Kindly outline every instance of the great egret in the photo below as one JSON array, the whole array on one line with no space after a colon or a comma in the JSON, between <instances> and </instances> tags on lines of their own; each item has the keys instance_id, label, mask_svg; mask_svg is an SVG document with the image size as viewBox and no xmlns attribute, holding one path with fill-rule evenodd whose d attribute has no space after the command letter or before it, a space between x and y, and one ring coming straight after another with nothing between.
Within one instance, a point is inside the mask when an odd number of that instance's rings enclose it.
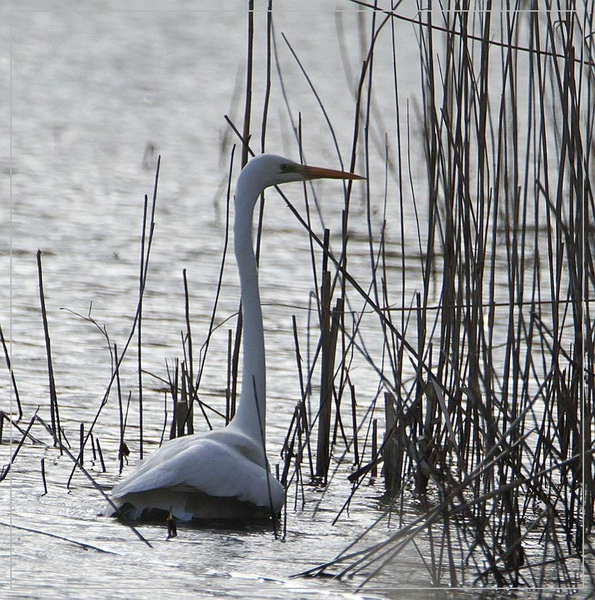
<instances>
[{"instance_id":1,"label":"great egret","mask_svg":"<svg viewBox=\"0 0 595 600\"><path fill-rule=\"evenodd\" d=\"M240 279L243 319L243 364L241 393L236 414L226 428L173 439L165 443L129 477L114 487L112 494L113 501L127 517L134 519L151 518L169 511L179 520L208 519L246 520L269 517L278 513L284 503L284 488L270 473L265 451L265 420L266 404L265 381L265 349L256 260L252 240L252 222L255 202L265 188L279 184L323 178L336 179L363 179L352 173L302 165L279 156L264 154L252 159L241 172L236 184L234 235L235 253Z\"/></svg>"}]
</instances>

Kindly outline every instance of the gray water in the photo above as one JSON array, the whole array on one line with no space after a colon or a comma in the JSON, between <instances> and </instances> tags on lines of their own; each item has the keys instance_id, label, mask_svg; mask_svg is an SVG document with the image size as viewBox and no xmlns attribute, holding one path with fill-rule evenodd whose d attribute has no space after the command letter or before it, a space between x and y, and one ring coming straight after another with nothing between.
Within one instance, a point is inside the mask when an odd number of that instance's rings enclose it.
<instances>
[{"instance_id":1,"label":"gray water","mask_svg":"<svg viewBox=\"0 0 595 600\"><path fill-rule=\"evenodd\" d=\"M26 423L38 407L41 418L49 420L46 353L39 307L36 250L42 250L44 284L62 426L76 454L80 424L94 421L112 372L106 336L86 317L91 317L123 349L136 311L144 194L152 195L157 154L162 156L154 240L143 310L144 430L146 454L158 446L164 425L164 366L182 358L181 332L185 330L182 271L187 270L195 347L205 342L225 243L226 192L229 157L237 139L223 118L227 114L241 130L246 50L246 12L242 1L208 2L133 3L124 12L111 2L79 3L76 10L66 10L59 1L40 6L32 1L21 3L2 24L2 75L10 84L10 97L2 96L4 146L1 155L3 198L0 215L5 233L0 239L0 267L5 276L0 292L0 318L10 349ZM350 464L338 463L328 490L290 488L284 532L278 536L266 528L227 529L180 527L178 538L167 540L165 527L139 526L151 549L122 524L101 516L105 501L79 470L66 489L73 462L55 448L40 423L30 430L40 444L24 444L0 490L4 511L0 520L0 589L15 596L78 597L91 594L113 598L171 596L279 597L350 596L360 582L291 577L334 557L380 517L381 481L362 490L336 524L332 522L350 493ZM348 161L352 134L355 86L363 57L357 8L340 2L277 2L274 19L278 61L286 97L274 65L266 148L270 151L298 159L295 126L302 114L303 146L308 163L341 167L330 130L306 80L280 33L287 35L330 115L343 161ZM273 191L266 202L260 278L268 349L268 452L275 465L299 394L291 319L296 315L304 361L312 359L308 326L315 316L309 312L313 281L307 234ZM201 390L202 398L224 412L228 330L235 327L239 289L233 258L228 254L216 324L225 323L212 337ZM118 480L118 405L113 393L93 430L103 449L106 473L88 448L84 466L106 491ZM413 550L365 593L415 597L439 592L421 591L428 581L419 557ZM313 210L313 228L320 236L327 225L337 245L344 194L340 182L319 182L309 193L320 200L320 212ZM370 280L363 188L354 188L350 271L364 282ZM127 441L131 451L129 473L139 453L136 354L131 349L121 368L123 396L132 394ZM404 43L399 59L403 97L418 102L417 50L411 24L398 23ZM253 131L259 133L264 99L265 39L264 3L259 1L256 28ZM365 360L356 357L357 389L363 404L376 396L379 378ZM379 94L377 131L394 129L394 107ZM0 411L17 412L6 369L0 376ZM5 426L0 464L7 464L22 434ZM369 177L379 200L384 194L384 162L380 159ZM416 228L412 209L403 224L393 221L387 232L390 245L400 238L400 227ZM306 214L300 185L283 189L302 214ZM379 234L383 215L381 199L369 225ZM419 285L419 272L408 273L406 286L412 293ZM385 69L388 83L393 60L376 68ZM380 527L369 541L381 539L387 530ZM412 165L411 178L421 178L423 174ZM47 494L40 473L44 458ZM416 252L417 236L412 235L410 252ZM368 351L377 358L381 349L371 346Z\"/></svg>"}]
</instances>

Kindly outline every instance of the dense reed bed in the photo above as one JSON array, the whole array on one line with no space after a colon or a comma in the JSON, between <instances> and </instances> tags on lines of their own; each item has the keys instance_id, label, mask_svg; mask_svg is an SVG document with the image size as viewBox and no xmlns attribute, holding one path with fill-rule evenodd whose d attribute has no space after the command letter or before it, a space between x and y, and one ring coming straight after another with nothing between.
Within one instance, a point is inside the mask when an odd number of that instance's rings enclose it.
<instances>
[{"instance_id":1,"label":"dense reed bed","mask_svg":"<svg viewBox=\"0 0 595 600\"><path fill-rule=\"evenodd\" d=\"M593 386L593 342L590 298L594 277L591 249L593 199L591 186L593 135L592 5L497 9L488 2L480 6L451 3L448 9L425 6L416 16L423 103L406 120L419 119L420 139L396 131L396 139L387 142L386 167L398 180L398 192L385 211L387 227L402 216L404 203L411 201L428 219L418 221L418 253L408 253L405 238L401 238L401 278L412 268L422 273L423 286L410 295L404 282L400 299L395 297L386 240L370 238L371 282L365 304L377 314L384 340L382 362L386 432L377 454L368 455L368 465L383 461L387 501L385 518L400 524L386 541L365 546L366 534L335 560L309 573L365 574L368 581L412 545L425 549L419 553L432 585L580 586L593 523L592 438ZM395 57L399 51L394 25L404 16L360 3L369 8L370 44L361 77L357 111L361 123L360 152L368 169L372 160L375 83L376 48L382 36L390 38ZM416 159L415 145L422 144L426 176L422 186L405 174ZM420 499L425 512L416 518L402 513L412 494ZM396 62L393 83L395 111L401 110ZM341 398L344 367L337 368L336 395ZM364 468L353 478L356 485L367 472ZM377 199L366 197L368 211Z\"/></svg>"},{"instance_id":2,"label":"dense reed bed","mask_svg":"<svg viewBox=\"0 0 595 600\"><path fill-rule=\"evenodd\" d=\"M409 14L356 1L362 68L353 78L354 108L352 148L345 166L368 176L363 192L346 185L340 231L318 231L311 221L316 201L305 188L305 213L286 202L309 235L312 267L312 306L307 331L290 315L300 392L285 438L279 477L288 489L288 511L302 508L306 484L329 490L340 478L352 486L334 520L346 518L352 502L372 480L381 505L373 511L373 523L336 558L307 571L308 575L360 576L360 588L376 578L400 586L395 563L403 552L417 553L428 585L459 587L489 586L575 589L588 581L593 521L592 426L595 360L590 300L595 280L593 257L593 96L595 87L592 27L595 10L593 3L542 6L514 3L496 12L491 3L426 5ZM234 415L242 321L227 332L218 310L221 280L214 298L210 326L197 349L191 321L192 284L184 275L186 325L179 359L157 376L166 399L161 440L227 422ZM79 456L72 456L73 468L83 468L87 445L106 468L94 428L108 399L119 404L119 460L106 464L116 477L128 456L129 424L134 417L143 458L143 411L147 374L143 369L143 297L150 265L159 170L151 203L145 198L137 310L130 335L121 350L89 316L84 318L102 331L111 355L113 375L94 422L81 424ZM241 152L225 147L230 167L226 215L229 223L232 173L255 152L266 150L270 92L275 73L283 85L283 68L277 59L278 45L286 44L316 96L316 86L299 60L299 51L274 30L274 6L270 1L263 31L255 29L254 13L249 11L246 89L242 125L227 122ZM200 392L210 343L215 335L227 335L228 353L226 403L220 406L207 405ZM417 105L400 95L399 28L405 25L417 31L420 99ZM44 316L50 384L50 427L57 448L65 448L52 373L50 338ZM136 342L138 388L134 406L120 383L120 368ZM365 220L367 257L350 254L351 222ZM259 135L255 134L252 88L257 77L265 90ZM361 394L357 368L364 364L376 374L377 387ZM253 72L255 40L260 40L266 58L264 75ZM391 108L395 127L387 130L379 106ZM296 148L303 150L301 120L295 119ZM320 102L333 140L332 110ZM24 443L32 433L13 419ZM41 253L38 257L42 311L44 315ZM313 348L305 361L303 345Z\"/></svg>"}]
</instances>

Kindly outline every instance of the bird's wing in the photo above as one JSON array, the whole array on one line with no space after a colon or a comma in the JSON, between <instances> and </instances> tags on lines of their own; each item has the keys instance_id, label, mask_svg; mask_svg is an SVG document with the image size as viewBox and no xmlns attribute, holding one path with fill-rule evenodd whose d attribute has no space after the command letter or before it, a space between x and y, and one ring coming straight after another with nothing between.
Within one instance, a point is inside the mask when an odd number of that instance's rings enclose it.
<instances>
[{"instance_id":1,"label":"bird's wing","mask_svg":"<svg viewBox=\"0 0 595 600\"><path fill-rule=\"evenodd\" d=\"M227 445L208 437L198 437L190 443L180 444L174 449L168 444L158 451L142 465L137 472L114 488L112 495L117 499L131 493L138 493L163 488L174 488L199 491L213 496L232 497L261 506L268 506L272 497L275 506L279 497L283 498L283 489L280 483L264 469L244 456L239 448Z\"/></svg>"}]
</instances>

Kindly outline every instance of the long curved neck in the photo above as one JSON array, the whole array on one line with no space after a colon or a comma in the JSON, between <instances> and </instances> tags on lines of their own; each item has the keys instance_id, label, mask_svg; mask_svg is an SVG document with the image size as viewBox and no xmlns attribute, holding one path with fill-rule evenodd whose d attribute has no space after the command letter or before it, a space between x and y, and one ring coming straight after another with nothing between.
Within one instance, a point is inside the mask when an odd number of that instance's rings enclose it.
<instances>
[{"instance_id":1,"label":"long curved neck","mask_svg":"<svg viewBox=\"0 0 595 600\"><path fill-rule=\"evenodd\" d=\"M243 179L241 173L236 187L234 233L235 254L239 272L242 304L243 330L243 361L242 384L239 402L232 424L256 441L264 443L266 403L266 374L263 324L258 281L258 273L252 239L252 222L255 203L262 190Z\"/></svg>"}]
</instances>

